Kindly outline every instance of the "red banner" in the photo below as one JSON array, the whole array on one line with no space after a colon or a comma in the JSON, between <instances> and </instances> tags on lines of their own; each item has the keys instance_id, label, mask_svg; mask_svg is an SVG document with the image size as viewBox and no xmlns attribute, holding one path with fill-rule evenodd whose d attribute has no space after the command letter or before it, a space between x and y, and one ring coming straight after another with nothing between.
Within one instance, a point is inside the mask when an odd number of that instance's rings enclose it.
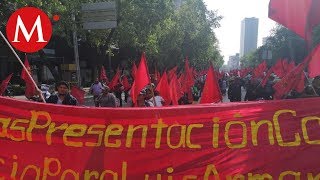
<instances>
[{"instance_id":1,"label":"red banner","mask_svg":"<svg viewBox=\"0 0 320 180\"><path fill-rule=\"evenodd\" d=\"M154 108L131 108L115 109L61 106L29 102L0 97L0 179L119 179L124 180L155 179L159 180L190 179L320 179L319 157L320 147L320 98L262 102L234 103Z\"/></svg>"}]
</instances>

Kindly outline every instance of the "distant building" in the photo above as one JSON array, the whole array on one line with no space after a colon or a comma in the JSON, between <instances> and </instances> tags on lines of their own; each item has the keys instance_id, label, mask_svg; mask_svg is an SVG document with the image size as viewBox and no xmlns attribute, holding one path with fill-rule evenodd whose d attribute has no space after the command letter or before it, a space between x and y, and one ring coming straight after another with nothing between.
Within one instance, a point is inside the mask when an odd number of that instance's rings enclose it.
<instances>
[{"instance_id":1,"label":"distant building","mask_svg":"<svg viewBox=\"0 0 320 180\"><path fill-rule=\"evenodd\" d=\"M258 31L259 19L257 18L251 17L253 18L245 18L241 23L241 33L240 52L240 57L242 57L247 54L257 49Z\"/></svg>"},{"instance_id":2,"label":"distant building","mask_svg":"<svg viewBox=\"0 0 320 180\"><path fill-rule=\"evenodd\" d=\"M232 56L229 57L228 65L228 69L230 70L239 69L240 67L240 57L238 52L236 55Z\"/></svg>"}]
</instances>

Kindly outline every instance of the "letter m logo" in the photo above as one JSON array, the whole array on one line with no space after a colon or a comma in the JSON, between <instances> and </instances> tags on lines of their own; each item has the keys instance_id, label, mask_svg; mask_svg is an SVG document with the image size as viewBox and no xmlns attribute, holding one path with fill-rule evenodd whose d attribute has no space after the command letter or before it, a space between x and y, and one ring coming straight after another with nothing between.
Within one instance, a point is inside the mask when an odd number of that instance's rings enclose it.
<instances>
[{"instance_id":1,"label":"letter m logo","mask_svg":"<svg viewBox=\"0 0 320 180\"><path fill-rule=\"evenodd\" d=\"M7 23L6 29L7 35L8 40L12 46L21 51L27 53L31 53L36 52L44 48L48 44L50 39L52 35L52 23L48 16L41 10L37 8L31 7L26 7L19 9L12 14L9 19Z\"/></svg>"},{"instance_id":2,"label":"letter m logo","mask_svg":"<svg viewBox=\"0 0 320 180\"><path fill-rule=\"evenodd\" d=\"M40 15L38 15L36 20L29 34L20 16L18 14L17 21L15 32L14 41L12 42L20 42L18 38L19 32L19 30L21 30L23 35L25 38L27 42L29 42L35 30L36 28L37 30L38 38L37 42L48 42L44 40L43 35L41 20Z\"/></svg>"}]
</instances>

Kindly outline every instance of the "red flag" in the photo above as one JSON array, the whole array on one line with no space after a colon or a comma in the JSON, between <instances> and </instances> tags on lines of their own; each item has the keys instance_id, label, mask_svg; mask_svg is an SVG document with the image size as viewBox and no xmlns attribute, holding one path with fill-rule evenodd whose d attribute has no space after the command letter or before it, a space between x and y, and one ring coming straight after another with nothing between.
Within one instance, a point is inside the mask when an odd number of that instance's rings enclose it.
<instances>
[{"instance_id":1,"label":"red flag","mask_svg":"<svg viewBox=\"0 0 320 180\"><path fill-rule=\"evenodd\" d=\"M108 86L109 86L110 89L113 89L119 82L120 76L121 78L121 73L119 68L118 67L116 73L111 81Z\"/></svg>"},{"instance_id":2,"label":"red flag","mask_svg":"<svg viewBox=\"0 0 320 180\"><path fill-rule=\"evenodd\" d=\"M168 75L168 77L169 83L175 74L176 76L176 72L178 67L176 65L175 67L170 70L169 69Z\"/></svg>"},{"instance_id":3,"label":"red flag","mask_svg":"<svg viewBox=\"0 0 320 180\"><path fill-rule=\"evenodd\" d=\"M299 64L296 68L291 71L285 76L277 83L273 86L275 90L275 94L274 95L275 99L281 99L281 98L292 90L294 89L298 91L298 92L302 92L304 88L305 78L304 73L305 63L308 61L304 61L304 62Z\"/></svg>"},{"instance_id":4,"label":"red flag","mask_svg":"<svg viewBox=\"0 0 320 180\"><path fill-rule=\"evenodd\" d=\"M156 82L159 82L161 78L160 72L156 69L158 68L155 68L155 78Z\"/></svg>"},{"instance_id":5,"label":"red flag","mask_svg":"<svg viewBox=\"0 0 320 180\"><path fill-rule=\"evenodd\" d=\"M167 104L168 106L171 102L170 89L168 82L168 80L166 72L164 72L157 86L156 90L159 91L160 95L164 98L166 106Z\"/></svg>"},{"instance_id":6,"label":"red flag","mask_svg":"<svg viewBox=\"0 0 320 180\"><path fill-rule=\"evenodd\" d=\"M273 68L270 68L267 73L265 77L263 79L261 83L261 85L263 88L266 84L269 78L273 71Z\"/></svg>"},{"instance_id":7,"label":"red flag","mask_svg":"<svg viewBox=\"0 0 320 180\"><path fill-rule=\"evenodd\" d=\"M288 65L288 64L287 60L285 60L279 59L276 63L272 68L273 72L279 77L282 78L285 74L286 76L286 69L285 69Z\"/></svg>"},{"instance_id":8,"label":"red flag","mask_svg":"<svg viewBox=\"0 0 320 180\"><path fill-rule=\"evenodd\" d=\"M304 39L310 42L311 38L312 30L314 27L320 23L320 11L318 10L320 3L318 0L271 0L269 6L269 17L275 21L283 25L289 29L293 31Z\"/></svg>"},{"instance_id":9,"label":"red flag","mask_svg":"<svg viewBox=\"0 0 320 180\"><path fill-rule=\"evenodd\" d=\"M320 75L320 45L318 45L313 51L311 54L311 59L308 66L309 71L309 75L312 79L313 78Z\"/></svg>"},{"instance_id":10,"label":"red flag","mask_svg":"<svg viewBox=\"0 0 320 180\"><path fill-rule=\"evenodd\" d=\"M175 105L179 105L178 103L179 97L180 97L178 93L179 91L177 78L176 74L173 74L173 76L170 82L170 99L172 100L172 104Z\"/></svg>"},{"instance_id":11,"label":"red flag","mask_svg":"<svg viewBox=\"0 0 320 180\"><path fill-rule=\"evenodd\" d=\"M266 61L264 61L256 67L253 72L253 77L256 78L262 78L264 77L264 73L267 69L267 66Z\"/></svg>"},{"instance_id":12,"label":"red flag","mask_svg":"<svg viewBox=\"0 0 320 180\"><path fill-rule=\"evenodd\" d=\"M24 80L26 85L25 94L26 97L29 98L37 94L37 91L35 85L33 83L32 78L31 80L29 76L23 67L21 74L21 78ZM25 60L24 64L27 69L28 70L30 75L31 75L31 69L28 61L27 56L25 56Z\"/></svg>"},{"instance_id":13,"label":"red flag","mask_svg":"<svg viewBox=\"0 0 320 180\"><path fill-rule=\"evenodd\" d=\"M106 72L104 66L101 66L100 75L99 80L104 82L109 83L109 81L106 75Z\"/></svg>"},{"instance_id":14,"label":"red flag","mask_svg":"<svg viewBox=\"0 0 320 180\"><path fill-rule=\"evenodd\" d=\"M131 87L131 86L128 80L127 76L123 76L122 81L123 86L125 91L128 91Z\"/></svg>"},{"instance_id":15,"label":"red flag","mask_svg":"<svg viewBox=\"0 0 320 180\"><path fill-rule=\"evenodd\" d=\"M75 97L80 105L83 105L85 101L85 91L77 86L72 86L71 88L71 92L70 94Z\"/></svg>"},{"instance_id":16,"label":"red flag","mask_svg":"<svg viewBox=\"0 0 320 180\"><path fill-rule=\"evenodd\" d=\"M141 57L141 60L139 66L135 75L135 79L132 86L130 95L131 95L133 102L136 103L137 98L140 92L143 88L149 84L150 84L150 78L146 61L145 53L143 53Z\"/></svg>"},{"instance_id":17,"label":"red flag","mask_svg":"<svg viewBox=\"0 0 320 180\"><path fill-rule=\"evenodd\" d=\"M261 84L263 88L266 84L271 74L274 73L281 78L285 75L286 75L286 71L285 69L288 65L287 61L285 60L278 60L276 64L269 69L266 75L262 81ZM292 67L291 71L293 69Z\"/></svg>"},{"instance_id":18,"label":"red flag","mask_svg":"<svg viewBox=\"0 0 320 180\"><path fill-rule=\"evenodd\" d=\"M11 73L6 79L2 81L0 88L0 96L2 96L7 88L8 85L13 75L13 73Z\"/></svg>"},{"instance_id":19,"label":"red flag","mask_svg":"<svg viewBox=\"0 0 320 180\"><path fill-rule=\"evenodd\" d=\"M179 98L184 95L183 84L183 82L185 78L185 74L181 74L179 78L175 77L177 78L177 88L178 98Z\"/></svg>"},{"instance_id":20,"label":"red flag","mask_svg":"<svg viewBox=\"0 0 320 180\"><path fill-rule=\"evenodd\" d=\"M192 96L193 95L189 92L191 92L191 88L194 84L194 80L192 72L192 70L189 66L188 58L186 58L185 65L185 74L183 82L183 90L186 94L187 92L190 100L191 100Z\"/></svg>"},{"instance_id":21,"label":"red flag","mask_svg":"<svg viewBox=\"0 0 320 180\"><path fill-rule=\"evenodd\" d=\"M135 75L137 71L137 67L134 61L132 68L132 70L131 74L134 79L135 79Z\"/></svg>"},{"instance_id":22,"label":"red flag","mask_svg":"<svg viewBox=\"0 0 320 180\"><path fill-rule=\"evenodd\" d=\"M200 102L201 104L210 103L216 103L222 100L222 96L220 90L217 80L214 70L214 69L211 65L208 71L206 80L201 98Z\"/></svg>"}]
</instances>

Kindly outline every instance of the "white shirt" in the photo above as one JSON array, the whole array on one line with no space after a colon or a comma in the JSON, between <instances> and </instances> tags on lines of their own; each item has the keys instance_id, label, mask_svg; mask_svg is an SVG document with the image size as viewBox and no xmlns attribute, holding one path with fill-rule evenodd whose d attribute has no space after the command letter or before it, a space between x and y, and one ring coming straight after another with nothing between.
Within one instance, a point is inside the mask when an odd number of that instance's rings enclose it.
<instances>
[{"instance_id":1,"label":"white shirt","mask_svg":"<svg viewBox=\"0 0 320 180\"><path fill-rule=\"evenodd\" d=\"M58 104L62 104L63 100L62 100L58 97L57 105Z\"/></svg>"},{"instance_id":2,"label":"white shirt","mask_svg":"<svg viewBox=\"0 0 320 180\"><path fill-rule=\"evenodd\" d=\"M162 107L162 105L163 107L162 102L164 102L164 99L160 96L155 96L156 107Z\"/></svg>"}]
</instances>

